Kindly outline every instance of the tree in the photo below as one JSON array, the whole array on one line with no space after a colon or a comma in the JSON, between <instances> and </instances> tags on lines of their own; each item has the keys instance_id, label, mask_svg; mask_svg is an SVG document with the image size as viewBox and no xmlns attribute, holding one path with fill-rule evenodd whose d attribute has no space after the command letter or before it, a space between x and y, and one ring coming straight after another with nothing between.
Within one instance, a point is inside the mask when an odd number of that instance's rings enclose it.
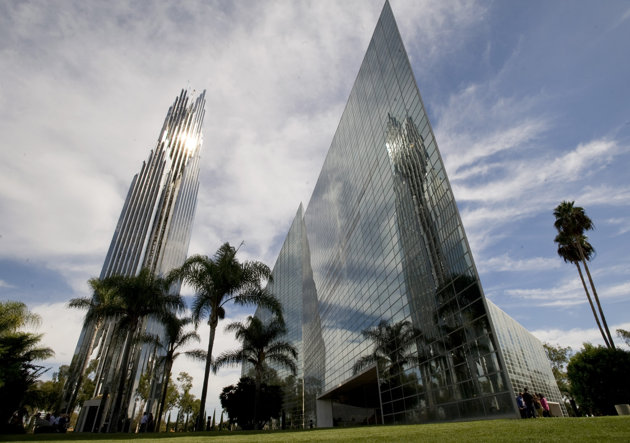
<instances>
[{"instance_id":1,"label":"tree","mask_svg":"<svg viewBox=\"0 0 630 443\"><path fill-rule=\"evenodd\" d=\"M95 377L98 364L98 359L94 359L89 362L83 374L83 379L75 399L77 405L82 406L84 402L92 398L96 387ZM93 377L89 376L93 375Z\"/></svg>"},{"instance_id":2,"label":"tree","mask_svg":"<svg viewBox=\"0 0 630 443\"><path fill-rule=\"evenodd\" d=\"M212 258L200 255L189 257L181 267L173 270L168 277L173 281L178 280L191 286L196 293L192 307L192 316L196 328L202 319L207 318L210 328L209 339L201 398L201 408L196 426L196 430L203 430L209 373L211 368L212 352L217 325L219 320L225 318L225 308L228 303L233 303L239 305L255 305L267 308L274 312L281 313L281 307L277 299L269 294L263 286L265 280L271 281L271 271L266 265L257 261L250 261L240 262L236 257L237 250L227 242L220 247Z\"/></svg>"},{"instance_id":3,"label":"tree","mask_svg":"<svg viewBox=\"0 0 630 443\"><path fill-rule=\"evenodd\" d=\"M413 327L410 321L400 321L391 325L387 320L382 320L375 328L362 330L362 335L373 342L374 346L372 354L366 355L358 359L353 366L354 375L375 364L381 381L379 388L383 392L395 388L400 388L397 395L401 399L406 397L405 402L406 407L413 407L415 400L413 384L418 384L414 374L406 377L403 371L405 364L419 364L420 358L411 348L416 345L416 341L421 335L420 331ZM393 402L393 412L402 412L405 407L402 402Z\"/></svg>"},{"instance_id":4,"label":"tree","mask_svg":"<svg viewBox=\"0 0 630 443\"><path fill-rule=\"evenodd\" d=\"M118 385L116 396L113 400L113 406L110 410L110 429L118 430L122 427L123 399L129 392L129 377L127 372L132 344L137 341L143 321L149 317L161 322L179 310L183 308L183 302L179 295L169 293L169 282L165 279L155 275L149 268L144 268L136 275L132 276L114 275L98 280L90 280L91 286L98 292L105 292L108 296L96 296L100 303L94 303L92 298L80 298L71 300L68 306L78 308L87 308L85 322L111 320L115 325L115 334L120 341L124 343L120 367L125 369L118 374Z\"/></svg>"},{"instance_id":5,"label":"tree","mask_svg":"<svg viewBox=\"0 0 630 443\"><path fill-rule=\"evenodd\" d=\"M85 398L86 390L84 386L84 379L89 372L88 367L93 350L97 345L97 337L104 339L105 334L100 334L99 330L105 325L105 321L109 318L108 307L115 303L116 292L105 285L105 282L97 278L91 278L88 283L92 290L92 296L71 299L67 307L85 310L84 327L90 331L90 324L92 332L87 345L83 346L73 358L70 367L67 385L64 390L63 406L66 413L70 413L78 401L80 405L90 397ZM96 371L95 365L92 371ZM83 398L80 402L79 397Z\"/></svg>"},{"instance_id":6,"label":"tree","mask_svg":"<svg viewBox=\"0 0 630 443\"><path fill-rule=\"evenodd\" d=\"M184 351L181 349L186 346L192 341L200 341L199 335L194 331L186 331L185 327L193 322L190 317L180 318L175 315L169 315L164 320L164 341L161 340L159 336L149 335L144 337L145 342L153 344L156 348L161 349L164 354L160 359L159 365L164 367L163 378L163 382L161 387L160 400L156 417L156 429L160 429L161 420L164 410L170 377L174 361L182 354L194 359L203 360L206 358L206 351L199 349Z\"/></svg>"},{"instance_id":7,"label":"tree","mask_svg":"<svg viewBox=\"0 0 630 443\"><path fill-rule=\"evenodd\" d=\"M574 202L563 201L554 210L555 221L554 225L558 232L555 240L559 245L558 254L562 256L565 261L569 261L577 265L586 293L594 313L598 326L600 325L596 314L594 310L579 267L578 260L582 263L586 272L599 313L599 317L603 326L603 330L602 335L607 346L614 349L614 343L607 324L600 301L587 264L594 250L588 242L583 232L594 229L594 225L592 221L586 214L582 207L574 206ZM564 247L562 254L560 247Z\"/></svg>"},{"instance_id":8,"label":"tree","mask_svg":"<svg viewBox=\"0 0 630 443\"><path fill-rule=\"evenodd\" d=\"M178 420L177 419L178 424L182 423L185 432L188 428L188 423L190 416L194 411L195 396L190 393L193 378L187 372L180 372L177 379L180 384L181 393L178 400L177 406L179 407Z\"/></svg>"},{"instance_id":9,"label":"tree","mask_svg":"<svg viewBox=\"0 0 630 443\"><path fill-rule=\"evenodd\" d=\"M258 412L258 419L255 418L255 414L251 407L251 398L255 395L257 389L255 380L248 377L242 377L239 381L237 385L232 385L225 387L220 395L221 406L227 411L230 424L237 424L244 430L259 429L273 417L279 417L282 406L282 401L283 395L281 386L268 385L265 383L260 384L260 394L261 401L265 404L265 408Z\"/></svg>"},{"instance_id":10,"label":"tree","mask_svg":"<svg viewBox=\"0 0 630 443\"><path fill-rule=\"evenodd\" d=\"M265 423L259 418L261 391L263 376L268 363L287 369L295 375L297 371L296 358L297 360L297 350L291 343L280 339L286 334L286 326L281 318L276 317L265 323L257 317L249 316L246 323L235 322L226 327L226 331L234 332L237 339L241 341L242 345L241 349L222 353L216 360L213 366L214 373L222 366L244 364L248 363L253 366L255 373L254 421L261 425Z\"/></svg>"},{"instance_id":11,"label":"tree","mask_svg":"<svg viewBox=\"0 0 630 443\"><path fill-rule=\"evenodd\" d=\"M554 346L548 343L544 343L543 346L549 361L550 361L553 374L559 389L562 394L567 394L570 392L566 370L566 365L568 364L572 351L571 347Z\"/></svg>"},{"instance_id":12,"label":"tree","mask_svg":"<svg viewBox=\"0 0 630 443\"><path fill-rule=\"evenodd\" d=\"M171 410L177 406L179 399L179 393L177 387L177 385L173 382L172 377L170 377L167 389L167 393L164 404L163 409L164 416L168 414L169 420L164 424L165 425L155 429L159 432L161 432L163 427L165 432L169 432L170 418L170 414Z\"/></svg>"},{"instance_id":13,"label":"tree","mask_svg":"<svg viewBox=\"0 0 630 443\"><path fill-rule=\"evenodd\" d=\"M592 312L603 339L607 347L610 347L610 343L601 323L592 300L590 293L588 289L580 266L581 258L580 252L577 247L565 233L559 233L554 240L558 245L558 255L562 257L565 262L569 262L575 264L577 269ZM594 252L592 245L587 241L586 237L582 235L576 240L580 243L582 251L586 259L588 260Z\"/></svg>"},{"instance_id":14,"label":"tree","mask_svg":"<svg viewBox=\"0 0 630 443\"><path fill-rule=\"evenodd\" d=\"M44 381L38 381L32 389L34 400L34 406L47 411L55 412L59 412L62 400L63 388L67 378L69 369L69 365L62 365L57 372L53 373L52 380Z\"/></svg>"},{"instance_id":15,"label":"tree","mask_svg":"<svg viewBox=\"0 0 630 443\"><path fill-rule=\"evenodd\" d=\"M629 331L622 329L617 329L616 332L618 336L619 337L624 341L626 345L630 347L630 331Z\"/></svg>"},{"instance_id":16,"label":"tree","mask_svg":"<svg viewBox=\"0 0 630 443\"><path fill-rule=\"evenodd\" d=\"M571 387L571 391L580 406L596 415L616 415L615 404L625 404L630 403L630 379L627 375L630 367L630 352L618 349L607 348L586 343L583 350L575 354L571 359L567 368L567 372Z\"/></svg>"},{"instance_id":17,"label":"tree","mask_svg":"<svg viewBox=\"0 0 630 443\"><path fill-rule=\"evenodd\" d=\"M7 301L0 303L0 400L0 432L20 431L9 427L7 423L13 412L24 413L24 400L28 389L33 386L37 379L46 369L34 363L37 361L46 359L55 355L51 348L38 346L43 335L23 331L22 328L30 326L37 326L40 321L40 317L30 311L23 302Z\"/></svg>"}]
</instances>

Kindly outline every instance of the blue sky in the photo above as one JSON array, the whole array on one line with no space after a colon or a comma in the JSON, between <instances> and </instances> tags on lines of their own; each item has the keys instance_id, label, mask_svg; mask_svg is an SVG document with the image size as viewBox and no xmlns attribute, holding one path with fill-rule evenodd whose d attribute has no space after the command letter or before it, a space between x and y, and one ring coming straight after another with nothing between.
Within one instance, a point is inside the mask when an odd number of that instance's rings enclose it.
<instances>
[{"instance_id":1,"label":"blue sky","mask_svg":"<svg viewBox=\"0 0 630 443\"><path fill-rule=\"evenodd\" d=\"M222 242L245 243L242 256L273 263L300 201L307 204L382 6L382 1L268 1L107 2L69 1L5 1L0 4L0 150L0 300L22 300L43 317L44 341L56 351L51 367L70 362L83 316L64 307L69 298L88 295L87 279L98 275L130 182L155 142L167 109L181 89L208 90L199 201L190 252L212 254ZM564 264L555 251L552 209L562 200L574 200L586 209L597 227L589 236L598 253L590 266L611 327L630 329L630 183L627 176L630 169L630 3L623 1L390 1L442 153L486 295L543 341L579 348L582 341L601 342L573 265ZM218 407L217 392L238 378L238 370L226 371L212 379L208 410ZM202 365L181 361L179 370L187 370L196 378L195 391L200 391ZM219 337L218 352L235 345L231 337ZM230 318L241 319L247 312L234 310Z\"/></svg>"}]
</instances>

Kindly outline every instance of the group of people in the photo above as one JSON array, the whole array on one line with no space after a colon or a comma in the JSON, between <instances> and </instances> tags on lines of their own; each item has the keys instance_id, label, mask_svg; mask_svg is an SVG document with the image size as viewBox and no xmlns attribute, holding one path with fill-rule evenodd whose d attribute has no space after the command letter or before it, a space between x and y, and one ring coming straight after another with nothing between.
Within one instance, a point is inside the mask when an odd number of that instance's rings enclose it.
<instances>
[{"instance_id":1,"label":"group of people","mask_svg":"<svg viewBox=\"0 0 630 443\"><path fill-rule=\"evenodd\" d=\"M551 417L550 408L546 398L540 393L536 393L532 394L528 392L528 388L523 388L523 391L519 393L516 399L518 407L520 412L521 418Z\"/></svg>"},{"instance_id":2,"label":"group of people","mask_svg":"<svg viewBox=\"0 0 630 443\"><path fill-rule=\"evenodd\" d=\"M34 433L49 433L54 432L61 433L65 433L67 429L69 420L67 414L53 414L47 413L42 419L41 413L35 413L34 428Z\"/></svg>"}]
</instances>

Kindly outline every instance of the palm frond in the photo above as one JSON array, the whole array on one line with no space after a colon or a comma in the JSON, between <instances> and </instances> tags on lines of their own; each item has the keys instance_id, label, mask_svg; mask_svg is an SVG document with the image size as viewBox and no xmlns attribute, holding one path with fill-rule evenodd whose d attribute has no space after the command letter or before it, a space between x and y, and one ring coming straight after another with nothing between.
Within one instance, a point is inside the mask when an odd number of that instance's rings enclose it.
<instances>
[{"instance_id":1,"label":"palm frond","mask_svg":"<svg viewBox=\"0 0 630 443\"><path fill-rule=\"evenodd\" d=\"M183 352L183 354L193 359L202 361L206 360L207 356L207 352L205 350L199 349L193 349L195 350L191 350Z\"/></svg>"},{"instance_id":2,"label":"palm frond","mask_svg":"<svg viewBox=\"0 0 630 443\"><path fill-rule=\"evenodd\" d=\"M212 369L215 374L221 367L228 366L232 366L237 365L242 363L247 357L240 349L235 351L227 351L218 356L214 361L212 365Z\"/></svg>"}]
</instances>

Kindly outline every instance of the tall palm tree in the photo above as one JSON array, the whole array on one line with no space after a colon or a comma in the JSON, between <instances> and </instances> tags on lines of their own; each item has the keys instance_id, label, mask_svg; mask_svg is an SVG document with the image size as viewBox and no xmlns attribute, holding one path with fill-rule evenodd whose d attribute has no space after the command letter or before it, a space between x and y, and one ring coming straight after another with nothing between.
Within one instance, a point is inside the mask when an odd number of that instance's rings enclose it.
<instances>
[{"instance_id":1,"label":"tall palm tree","mask_svg":"<svg viewBox=\"0 0 630 443\"><path fill-rule=\"evenodd\" d=\"M202 319L207 317L210 328L209 339L201 398L201 408L197 417L196 430L203 430L209 373L211 366L213 345L218 321L225 317L225 307L229 302L239 305L256 305L267 308L273 312L281 313L281 306L277 299L267 292L263 285L265 280L271 281L271 270L264 264L257 261L250 261L240 262L236 257L237 249L225 242L212 257L197 255L188 258L182 266L172 271L169 275L169 280L174 281L178 280L191 286L196 293L192 307L192 317L196 327Z\"/></svg>"},{"instance_id":2,"label":"tall palm tree","mask_svg":"<svg viewBox=\"0 0 630 443\"><path fill-rule=\"evenodd\" d=\"M561 233L556 236L554 240L558 245L557 253L565 262L574 263L576 266L584 289L590 306L596 322L605 343L607 347L611 347L598 316L590 294L586 285L582 271L580 266L581 258L580 254L576 246L568 236L564 233ZM588 242L586 236L581 235L578 240L585 258L588 260L594 252L592 245Z\"/></svg>"},{"instance_id":3,"label":"tall palm tree","mask_svg":"<svg viewBox=\"0 0 630 443\"><path fill-rule=\"evenodd\" d=\"M354 375L372 365L376 364L380 373L392 377L398 375L402 369L403 365L410 363L418 363L420 358L412 352L409 352L409 348L415 344L415 340L420 332L414 328L410 321L400 321L391 325L387 320L381 320L376 327L362 331L362 335L373 342L374 346L372 354L364 356L355 362L353 369Z\"/></svg>"},{"instance_id":4,"label":"tall palm tree","mask_svg":"<svg viewBox=\"0 0 630 443\"><path fill-rule=\"evenodd\" d=\"M586 214L582 207L575 206L575 201L562 201L554 210L555 221L554 225L558 232L566 236L565 241L574 245L577 250L580 259L585 269L599 313L604 330L608 339L608 346L614 349L615 346L604 315L602 307L587 264L587 257L582 247L581 237L584 236L584 232L595 228L592 221Z\"/></svg>"},{"instance_id":5,"label":"tall palm tree","mask_svg":"<svg viewBox=\"0 0 630 443\"><path fill-rule=\"evenodd\" d=\"M166 400L171 373L174 361L182 354L194 359L205 360L206 354L205 350L198 349L183 351L182 348L193 341L199 342L200 338L196 331L186 331L185 327L193 322L191 317L181 318L175 315L171 315L164 320L164 341L158 336L153 335L144 336L143 341L153 344L156 348L162 350L163 355L159 360L159 366L163 365L164 369L162 376L163 380L157 412L155 429L159 431Z\"/></svg>"},{"instance_id":6,"label":"tall palm tree","mask_svg":"<svg viewBox=\"0 0 630 443\"><path fill-rule=\"evenodd\" d=\"M129 379L127 372L132 344L137 342L141 328L147 318L162 321L173 313L183 309L183 301L179 295L169 293L169 284L166 279L155 275L149 268L144 268L137 275L131 276L113 275L100 280L96 286L99 291L105 291L109 293L109 297L103 297L103 303L97 304L91 304L89 298L71 300L70 306L77 307L87 307L86 321L94 319L110 320L114 321L114 333L124 344L121 360L118 387L113 406L110 410L110 427L118 428L121 420L123 396L129 393L128 385Z\"/></svg>"},{"instance_id":7,"label":"tall palm tree","mask_svg":"<svg viewBox=\"0 0 630 443\"><path fill-rule=\"evenodd\" d=\"M236 338L241 341L242 345L241 349L223 353L214 361L213 369L214 373L222 366L243 364L248 363L253 366L255 375L255 388L254 417L255 423L259 426L258 413L260 406L260 395L263 376L268 362L289 370L295 375L297 371L296 361L298 353L296 348L290 343L281 339L286 333L286 327L282 318L275 317L266 324L257 317L249 316L246 323L237 322L227 325L226 331L235 333Z\"/></svg>"}]
</instances>

